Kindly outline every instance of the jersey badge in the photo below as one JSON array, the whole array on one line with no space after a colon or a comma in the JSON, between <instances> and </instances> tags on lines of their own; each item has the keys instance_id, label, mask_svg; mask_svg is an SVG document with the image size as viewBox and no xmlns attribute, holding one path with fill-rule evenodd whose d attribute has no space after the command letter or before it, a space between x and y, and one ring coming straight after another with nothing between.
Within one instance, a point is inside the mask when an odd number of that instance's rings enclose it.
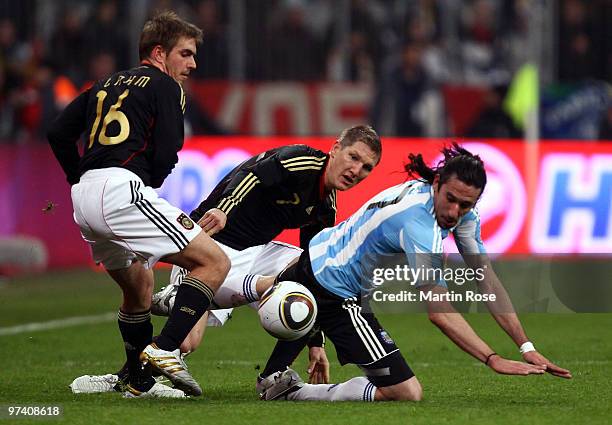
<instances>
[{"instance_id":1,"label":"jersey badge","mask_svg":"<svg viewBox=\"0 0 612 425\"><path fill-rule=\"evenodd\" d=\"M192 230L194 227L194 223L188 216L183 213L177 218L178 223L187 230Z\"/></svg>"}]
</instances>

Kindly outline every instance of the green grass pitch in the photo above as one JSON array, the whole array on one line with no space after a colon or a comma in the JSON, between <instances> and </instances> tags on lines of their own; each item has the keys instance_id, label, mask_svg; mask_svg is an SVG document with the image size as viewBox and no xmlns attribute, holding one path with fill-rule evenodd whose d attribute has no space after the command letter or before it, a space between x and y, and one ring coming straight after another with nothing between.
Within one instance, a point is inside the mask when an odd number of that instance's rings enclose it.
<instances>
[{"instance_id":1,"label":"green grass pitch","mask_svg":"<svg viewBox=\"0 0 612 425\"><path fill-rule=\"evenodd\" d=\"M225 328L208 330L202 348L187 359L191 370L204 389L204 397L185 400L123 400L120 394L73 395L67 386L76 375L110 373L123 363L123 351L115 320L98 323L6 335L7 328L33 322L43 322L70 317L95 315L115 311L120 301L120 292L105 274L88 271L53 272L40 276L6 280L0 284L0 350L3 365L0 369L0 405L61 405L64 413L55 423L84 424L182 424L193 423L222 424L226 423L265 424L417 424L579 424L610 423L612 384L612 314L526 314L521 317L528 334L543 353L573 372L575 378L569 381L549 376L510 377L498 375L458 349L429 322L424 314L384 315L379 318L399 346L424 387L425 399L419 403L356 403L263 402L258 400L254 385L257 369L265 363L274 341L259 326L255 312L247 308L238 309ZM518 350L488 314L468 314L467 318L479 334L501 355L518 359ZM354 366L339 367L331 343L328 348L333 382L343 381L359 373ZM0 419L1 423L41 423L42 419ZM304 376L306 360L303 354L294 366ZM168 273L158 274L157 287L164 283ZM163 322L155 319L155 326L158 331Z\"/></svg>"}]
</instances>

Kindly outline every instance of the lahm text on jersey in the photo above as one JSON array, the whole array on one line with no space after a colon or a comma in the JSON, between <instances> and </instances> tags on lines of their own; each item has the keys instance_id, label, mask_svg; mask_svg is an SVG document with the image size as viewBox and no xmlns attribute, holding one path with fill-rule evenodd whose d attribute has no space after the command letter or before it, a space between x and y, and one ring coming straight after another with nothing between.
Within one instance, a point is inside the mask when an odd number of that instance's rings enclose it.
<instances>
[{"instance_id":1,"label":"lahm text on jersey","mask_svg":"<svg viewBox=\"0 0 612 425\"><path fill-rule=\"evenodd\" d=\"M117 86L121 84L124 84L128 86L137 86L143 88L147 85L151 78L147 76L143 76L133 75L128 77L124 75L117 75L115 81L112 81L113 77L110 78L105 82L104 87L108 87L112 85Z\"/></svg>"}]
</instances>

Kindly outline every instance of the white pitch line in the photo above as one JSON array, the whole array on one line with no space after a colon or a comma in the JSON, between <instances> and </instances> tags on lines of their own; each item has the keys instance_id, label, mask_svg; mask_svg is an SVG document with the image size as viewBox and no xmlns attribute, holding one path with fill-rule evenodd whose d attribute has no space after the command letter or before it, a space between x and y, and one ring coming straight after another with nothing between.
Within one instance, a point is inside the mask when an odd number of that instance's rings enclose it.
<instances>
[{"instance_id":1,"label":"white pitch line","mask_svg":"<svg viewBox=\"0 0 612 425\"><path fill-rule=\"evenodd\" d=\"M258 361L254 359L255 360L220 360L214 361L215 364L220 365L228 365L247 366L253 366L254 363L258 363Z\"/></svg>"},{"instance_id":2,"label":"white pitch line","mask_svg":"<svg viewBox=\"0 0 612 425\"><path fill-rule=\"evenodd\" d=\"M109 312L100 315L78 316L44 322L39 322L29 323L8 327L0 327L0 336L13 335L29 332L54 329L58 329L88 324L96 324L113 321L117 319L117 312Z\"/></svg>"}]
</instances>

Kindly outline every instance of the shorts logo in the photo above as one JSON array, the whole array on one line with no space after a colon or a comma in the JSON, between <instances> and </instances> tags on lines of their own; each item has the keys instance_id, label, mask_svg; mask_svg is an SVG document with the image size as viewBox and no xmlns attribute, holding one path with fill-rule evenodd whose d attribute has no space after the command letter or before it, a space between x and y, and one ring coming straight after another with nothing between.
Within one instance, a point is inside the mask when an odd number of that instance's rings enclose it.
<instances>
[{"instance_id":1,"label":"shorts logo","mask_svg":"<svg viewBox=\"0 0 612 425\"><path fill-rule=\"evenodd\" d=\"M192 230L194 227L194 222L187 216L183 213L177 219L177 220L181 225L183 227L187 230Z\"/></svg>"},{"instance_id":2,"label":"shorts logo","mask_svg":"<svg viewBox=\"0 0 612 425\"><path fill-rule=\"evenodd\" d=\"M385 330L381 330L380 333L380 335L383 341L388 344L394 344L394 342L387 332Z\"/></svg>"}]
</instances>

